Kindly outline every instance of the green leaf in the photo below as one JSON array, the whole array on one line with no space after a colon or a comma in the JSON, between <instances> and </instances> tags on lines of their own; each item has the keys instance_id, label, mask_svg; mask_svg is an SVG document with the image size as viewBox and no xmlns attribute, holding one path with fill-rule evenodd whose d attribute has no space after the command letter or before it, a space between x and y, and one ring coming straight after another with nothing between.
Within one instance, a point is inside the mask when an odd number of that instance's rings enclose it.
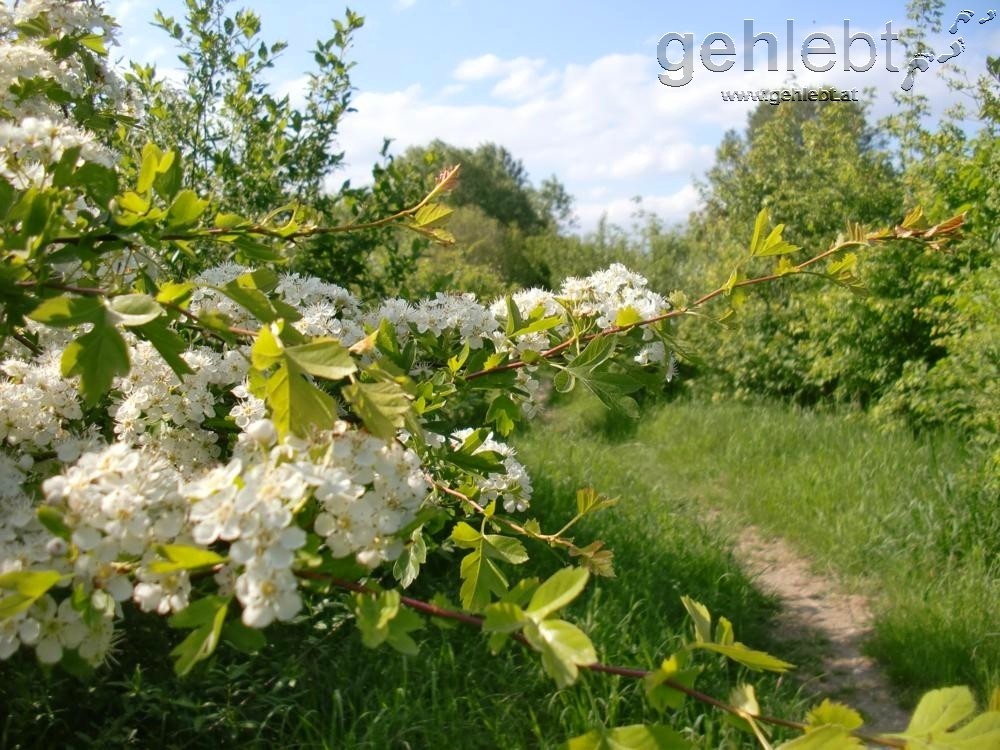
<instances>
[{"instance_id":1,"label":"green leaf","mask_svg":"<svg viewBox=\"0 0 1000 750\"><path fill-rule=\"evenodd\" d=\"M188 282L180 283L167 281L161 284L155 299L162 304L173 304L180 305L186 303L190 298L195 288L195 284Z\"/></svg>"},{"instance_id":2,"label":"green leaf","mask_svg":"<svg viewBox=\"0 0 1000 750\"><path fill-rule=\"evenodd\" d=\"M175 658L174 671L179 676L184 676L189 673L195 664L208 658L214 653L219 641L228 608L228 599L225 604L219 606L210 622L195 629L176 647L170 652Z\"/></svg>"},{"instance_id":3,"label":"green leaf","mask_svg":"<svg viewBox=\"0 0 1000 750\"><path fill-rule=\"evenodd\" d=\"M605 497L592 488L582 488L576 491L576 500L577 514L581 516L612 507L618 504L618 499Z\"/></svg>"},{"instance_id":4,"label":"green leaf","mask_svg":"<svg viewBox=\"0 0 1000 750\"><path fill-rule=\"evenodd\" d=\"M616 347L616 341L611 336L598 336L590 341L585 349L569 363L569 368L576 373L592 371L605 362L613 355Z\"/></svg>"},{"instance_id":5,"label":"green leaf","mask_svg":"<svg viewBox=\"0 0 1000 750\"><path fill-rule=\"evenodd\" d=\"M762 257L783 255L796 252L801 248L795 246L782 239L782 235L785 225L779 223L768 236L756 255Z\"/></svg>"},{"instance_id":6,"label":"green leaf","mask_svg":"<svg viewBox=\"0 0 1000 750\"><path fill-rule=\"evenodd\" d=\"M0 622L27 610L33 605L37 598L14 592L0 599Z\"/></svg>"},{"instance_id":7,"label":"green leaf","mask_svg":"<svg viewBox=\"0 0 1000 750\"><path fill-rule=\"evenodd\" d=\"M462 581L460 596L464 609L476 611L480 610L490 602L491 594L500 597L507 591L507 579L494 561L483 551L483 543L480 544L463 558L460 567L460 574Z\"/></svg>"},{"instance_id":8,"label":"green leaf","mask_svg":"<svg viewBox=\"0 0 1000 750\"><path fill-rule=\"evenodd\" d=\"M560 393L568 393L572 391L576 383L576 378L569 370L559 370L553 378L553 385L556 391Z\"/></svg>"},{"instance_id":9,"label":"green leaf","mask_svg":"<svg viewBox=\"0 0 1000 750\"><path fill-rule=\"evenodd\" d=\"M682 651L663 661L660 667L656 670L651 672L644 677L644 685L648 701L655 709L662 711L668 708L676 710L681 708L687 697L685 693L665 683L669 680L673 683L689 688L693 688L696 679L700 672L698 668L682 669L682 661L685 655Z\"/></svg>"},{"instance_id":10,"label":"green leaf","mask_svg":"<svg viewBox=\"0 0 1000 750\"><path fill-rule=\"evenodd\" d=\"M914 737L924 737L945 732L975 712L975 700L969 688L962 686L945 688L931 691L922 696L907 728L903 734Z\"/></svg>"},{"instance_id":11,"label":"green leaf","mask_svg":"<svg viewBox=\"0 0 1000 750\"><path fill-rule=\"evenodd\" d=\"M200 199L193 190L186 189L180 191L174 199L167 213L167 222L169 227L175 229L186 227L195 223L201 216L209 204L208 200Z\"/></svg>"},{"instance_id":12,"label":"green leaf","mask_svg":"<svg viewBox=\"0 0 1000 750\"><path fill-rule=\"evenodd\" d=\"M500 394L491 403L487 413L486 420L495 425L498 433L505 437L512 433L521 415L519 406L508 396Z\"/></svg>"},{"instance_id":13,"label":"green leaf","mask_svg":"<svg viewBox=\"0 0 1000 750\"><path fill-rule=\"evenodd\" d=\"M497 596L503 596L507 590L507 581L501 570L493 561L500 560L513 564L520 564L528 560L527 552L519 540L498 535L483 535L464 522L458 522L453 529L450 538L458 547L473 550L462 560L460 572L463 582L460 592L464 608L478 610L489 604L491 593Z\"/></svg>"},{"instance_id":14,"label":"green leaf","mask_svg":"<svg viewBox=\"0 0 1000 750\"><path fill-rule=\"evenodd\" d=\"M563 316L553 316L540 319L526 324L513 332L512 337L528 335L549 330L559 325L564 322Z\"/></svg>"},{"instance_id":15,"label":"green leaf","mask_svg":"<svg viewBox=\"0 0 1000 750\"><path fill-rule=\"evenodd\" d=\"M520 630L529 619L521 607L509 602L498 602L488 606L485 610L485 618L483 626L484 631L488 632L511 633Z\"/></svg>"},{"instance_id":16,"label":"green leaf","mask_svg":"<svg viewBox=\"0 0 1000 750\"><path fill-rule=\"evenodd\" d=\"M78 38L79 43L84 47L92 51L101 56L105 57L109 54L104 42L104 36L96 34L87 34Z\"/></svg>"},{"instance_id":17,"label":"green leaf","mask_svg":"<svg viewBox=\"0 0 1000 750\"><path fill-rule=\"evenodd\" d=\"M694 623L696 643L711 642L711 616L709 610L702 604L687 596L682 596L681 601Z\"/></svg>"},{"instance_id":18,"label":"green leaf","mask_svg":"<svg viewBox=\"0 0 1000 750\"><path fill-rule=\"evenodd\" d=\"M824 701L809 711L806 717L807 731L826 725L836 725L850 731L860 728L864 722L860 714L852 708L844 704L824 699Z\"/></svg>"},{"instance_id":19,"label":"green leaf","mask_svg":"<svg viewBox=\"0 0 1000 750\"><path fill-rule=\"evenodd\" d=\"M187 607L175 613L168 618L169 627L177 629L192 629L211 623L214 619L219 609L228 606L230 599L225 597L210 595L191 602Z\"/></svg>"},{"instance_id":20,"label":"green leaf","mask_svg":"<svg viewBox=\"0 0 1000 750\"><path fill-rule=\"evenodd\" d=\"M185 376L194 372L181 356L189 347L184 339L167 325L164 321L155 320L144 325L138 326L134 330L139 336L150 343L181 380Z\"/></svg>"},{"instance_id":21,"label":"green leaf","mask_svg":"<svg viewBox=\"0 0 1000 750\"><path fill-rule=\"evenodd\" d=\"M418 645L408 633L423 628L423 621L417 613L409 609L401 608L397 614L390 622L386 642L398 652L408 655L415 655L418 651Z\"/></svg>"},{"instance_id":22,"label":"green leaf","mask_svg":"<svg viewBox=\"0 0 1000 750\"><path fill-rule=\"evenodd\" d=\"M261 630L248 627L238 620L231 620L225 623L221 633L221 638L239 651L248 654L254 654L262 650L267 645L267 638Z\"/></svg>"},{"instance_id":23,"label":"green leaf","mask_svg":"<svg viewBox=\"0 0 1000 750\"><path fill-rule=\"evenodd\" d=\"M404 589L409 587L416 579L419 573L421 565L426 563L427 549L422 532L422 527L418 527L411 535L409 544L405 546L403 551L397 559L393 568L393 574Z\"/></svg>"},{"instance_id":24,"label":"green leaf","mask_svg":"<svg viewBox=\"0 0 1000 750\"><path fill-rule=\"evenodd\" d=\"M765 239L765 234L769 221L769 213L765 207L757 215L753 232L749 248L749 255L756 256Z\"/></svg>"},{"instance_id":25,"label":"green leaf","mask_svg":"<svg viewBox=\"0 0 1000 750\"><path fill-rule=\"evenodd\" d=\"M143 326L164 314L164 310L149 294L137 294L117 295L109 300L108 307L115 315L118 322L127 327Z\"/></svg>"},{"instance_id":26,"label":"green leaf","mask_svg":"<svg viewBox=\"0 0 1000 750\"><path fill-rule=\"evenodd\" d=\"M989 711L976 717L967 724L956 730L943 736L945 747L957 750L993 750L1000 746L1000 711Z\"/></svg>"},{"instance_id":27,"label":"green leaf","mask_svg":"<svg viewBox=\"0 0 1000 750\"><path fill-rule=\"evenodd\" d=\"M282 343L269 327L265 326L259 330L251 350L251 362L254 368L261 371L266 370L275 365L283 362L285 355Z\"/></svg>"},{"instance_id":28,"label":"green leaf","mask_svg":"<svg viewBox=\"0 0 1000 750\"><path fill-rule=\"evenodd\" d=\"M246 310L255 318L263 323L271 323L281 317L264 291L254 288L248 288L240 285L235 280L218 289L224 294Z\"/></svg>"},{"instance_id":29,"label":"green leaf","mask_svg":"<svg viewBox=\"0 0 1000 750\"><path fill-rule=\"evenodd\" d=\"M735 643L735 639L731 622L727 618L720 616L716 626L715 643L722 645L731 645Z\"/></svg>"},{"instance_id":30,"label":"green leaf","mask_svg":"<svg viewBox=\"0 0 1000 750\"><path fill-rule=\"evenodd\" d=\"M466 342L459 354L449 358L448 363L449 371L453 374L457 373L467 361L471 350L470 344Z\"/></svg>"},{"instance_id":31,"label":"green leaf","mask_svg":"<svg viewBox=\"0 0 1000 750\"><path fill-rule=\"evenodd\" d=\"M0 575L0 589L14 592L0 599L0 622L28 609L36 600L42 596L61 580L62 576L59 572L51 570L44 571L17 571Z\"/></svg>"},{"instance_id":32,"label":"green leaf","mask_svg":"<svg viewBox=\"0 0 1000 750\"><path fill-rule=\"evenodd\" d=\"M716 643L706 642L693 644L691 648L701 648L718 653L755 671L769 671L781 673L794 668L793 664L783 661L764 652L751 649L738 642L727 645Z\"/></svg>"},{"instance_id":33,"label":"green leaf","mask_svg":"<svg viewBox=\"0 0 1000 750\"><path fill-rule=\"evenodd\" d=\"M395 436L396 430L404 425L404 417L410 410L410 403L406 394L399 385L389 382L377 383L353 383L343 388L342 393L345 399L370 433L385 440L392 440Z\"/></svg>"},{"instance_id":34,"label":"green leaf","mask_svg":"<svg viewBox=\"0 0 1000 750\"><path fill-rule=\"evenodd\" d=\"M149 566L151 572L159 574L168 573L183 570L193 570L225 563L226 558L206 549L184 545L160 545L157 549L160 555L167 559L163 561L154 561Z\"/></svg>"},{"instance_id":35,"label":"green leaf","mask_svg":"<svg viewBox=\"0 0 1000 750\"><path fill-rule=\"evenodd\" d=\"M668 726L662 725L630 725L609 729L597 729L568 741L564 746L565 750L687 750L693 746L684 737Z\"/></svg>"},{"instance_id":36,"label":"green leaf","mask_svg":"<svg viewBox=\"0 0 1000 750\"><path fill-rule=\"evenodd\" d=\"M93 406L103 394L110 390L114 377L127 375L130 367L127 345L121 335L115 327L108 325L103 319L96 323L91 331L76 338L64 350L61 360L61 370L64 377L80 375L80 387L86 406Z\"/></svg>"},{"instance_id":37,"label":"green leaf","mask_svg":"<svg viewBox=\"0 0 1000 750\"><path fill-rule=\"evenodd\" d=\"M524 322L517 305L513 300L512 296L508 295L505 300L506 304L507 316L505 327L505 335L512 336L514 332L524 327Z\"/></svg>"},{"instance_id":38,"label":"green leaf","mask_svg":"<svg viewBox=\"0 0 1000 750\"><path fill-rule=\"evenodd\" d=\"M542 620L552 613L562 609L575 599L584 589L589 579L589 572L583 568L564 568L554 574L539 586L532 597L527 608L527 614L536 621Z\"/></svg>"},{"instance_id":39,"label":"green leaf","mask_svg":"<svg viewBox=\"0 0 1000 750\"><path fill-rule=\"evenodd\" d=\"M556 682L559 687L566 687L574 683L578 675L578 667L592 664L597 661L597 656L590 638L578 628L570 623L555 618L538 622L531 620L527 622L523 631L528 642L533 648L541 653L543 668Z\"/></svg>"},{"instance_id":40,"label":"green leaf","mask_svg":"<svg viewBox=\"0 0 1000 750\"><path fill-rule=\"evenodd\" d=\"M492 558L513 564L522 564L529 559L528 553L521 542L515 538L498 535L483 535L483 552Z\"/></svg>"},{"instance_id":41,"label":"green leaf","mask_svg":"<svg viewBox=\"0 0 1000 750\"><path fill-rule=\"evenodd\" d=\"M420 208L414 216L414 221L418 227L430 227L445 221L454 211L446 205L436 203L428 203Z\"/></svg>"},{"instance_id":42,"label":"green leaf","mask_svg":"<svg viewBox=\"0 0 1000 750\"><path fill-rule=\"evenodd\" d=\"M281 436L291 433L301 436L305 435L311 428L326 429L331 427L337 419L337 405L332 397L304 378L302 373L295 364L286 359L265 382L264 398L271 411L271 417Z\"/></svg>"},{"instance_id":43,"label":"green leaf","mask_svg":"<svg viewBox=\"0 0 1000 750\"><path fill-rule=\"evenodd\" d=\"M575 370L572 370L578 379L609 409L616 413L622 414L631 419L638 419L640 414L638 405L634 399L624 394L633 392L641 388L641 384L629 375L622 373L614 373L606 371L592 371L584 375Z\"/></svg>"},{"instance_id":44,"label":"green leaf","mask_svg":"<svg viewBox=\"0 0 1000 750\"><path fill-rule=\"evenodd\" d=\"M163 152L153 143L146 143L142 150L141 163L136 186L136 193L141 194L147 193L153 185L154 178Z\"/></svg>"},{"instance_id":45,"label":"green leaf","mask_svg":"<svg viewBox=\"0 0 1000 750\"><path fill-rule=\"evenodd\" d=\"M301 369L311 375L332 380L338 380L346 377L357 371L357 365L350 352L337 341L331 338L320 338L303 345L288 347L284 350L285 355Z\"/></svg>"},{"instance_id":46,"label":"green leaf","mask_svg":"<svg viewBox=\"0 0 1000 750\"><path fill-rule=\"evenodd\" d=\"M398 591L388 590L377 595L355 594L355 612L357 624L362 636L362 643L369 648L375 648L385 643L406 654L415 654L418 646L408 634L413 631L422 627L423 623L419 615L401 606L401 597Z\"/></svg>"},{"instance_id":47,"label":"green leaf","mask_svg":"<svg viewBox=\"0 0 1000 750\"><path fill-rule=\"evenodd\" d=\"M31 320L55 327L70 327L86 322L96 323L104 317L104 307L99 297L93 296L75 296L63 295L45 300L26 316Z\"/></svg>"},{"instance_id":48,"label":"green leaf","mask_svg":"<svg viewBox=\"0 0 1000 750\"><path fill-rule=\"evenodd\" d=\"M820 727L778 747L778 750L860 750L865 747L862 742L853 736L844 727L831 725Z\"/></svg>"},{"instance_id":49,"label":"green leaf","mask_svg":"<svg viewBox=\"0 0 1000 750\"><path fill-rule=\"evenodd\" d=\"M159 195L166 200L172 200L180 188L183 180L183 170L180 156L176 151L170 150L160 158L153 184L154 188Z\"/></svg>"},{"instance_id":50,"label":"green leaf","mask_svg":"<svg viewBox=\"0 0 1000 750\"><path fill-rule=\"evenodd\" d=\"M117 172L107 167L93 162L87 162L76 169L75 176L86 192L93 200L96 205L105 209L118 192L119 185Z\"/></svg>"},{"instance_id":51,"label":"green leaf","mask_svg":"<svg viewBox=\"0 0 1000 750\"><path fill-rule=\"evenodd\" d=\"M71 539L72 529L65 523L63 513L56 508L48 505L43 505L37 508L37 516L42 525L52 534L67 541Z\"/></svg>"}]
</instances>

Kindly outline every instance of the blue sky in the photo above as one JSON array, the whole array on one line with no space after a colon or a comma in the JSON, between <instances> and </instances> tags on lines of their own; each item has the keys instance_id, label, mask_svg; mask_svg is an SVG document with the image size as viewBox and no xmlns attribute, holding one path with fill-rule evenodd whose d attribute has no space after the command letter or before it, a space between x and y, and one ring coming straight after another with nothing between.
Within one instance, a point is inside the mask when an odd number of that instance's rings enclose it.
<instances>
[{"instance_id":1,"label":"blue sky","mask_svg":"<svg viewBox=\"0 0 1000 750\"><path fill-rule=\"evenodd\" d=\"M552 0L370 0L351 4L366 20L351 52L356 110L343 121L339 144L350 162L337 178L363 181L385 136L393 138L396 151L437 138L468 147L490 140L504 145L523 162L535 182L555 173L575 196L580 228L591 229L602 214L627 224L634 196L669 221L681 221L698 202L693 183L711 164L715 147L727 128L742 128L751 104L722 101L721 90L780 88L787 83L786 46L792 47L797 85L831 84L857 90L877 118L894 110L891 94L903 81L906 65L899 42L894 44L892 63L904 72L886 71L885 42L879 39L889 21L895 33L906 26L905 2L851 1L824 6L787 2L695 3L631 0L566 3ZM234 7L250 7L262 16L264 37L291 43L273 74L272 85L295 98L309 65L315 40L331 29L330 18L343 14L343 5L325 0L235 0ZM937 112L956 100L937 72L946 67L978 75L987 54L1000 54L1000 18L980 25L988 6L953 36L946 32L955 14L976 4L947 5L946 30L930 39L935 53L946 53L960 35L966 46L960 55L917 76L914 91L932 96ZM165 35L148 25L156 8L182 16L181 0L114 0L108 7L122 22L120 55L151 63L168 73L176 58ZM693 33L693 79L679 88L658 82L657 42L667 32ZM702 65L696 49L710 33L726 33L734 40L736 64L728 72L711 72ZM844 71L844 19L850 22L850 34L869 33L877 44L875 65L868 71ZM836 61L830 73L806 71L799 54L805 36L813 32L829 33L838 53L812 61ZM766 44L756 44L753 71L743 70L744 19L754 20L754 33L771 32L777 38L779 71L767 71ZM869 61L869 45L859 39L851 50L857 68ZM682 44L675 41L667 52L670 60L682 59ZM786 20L795 20L792 38L787 35Z\"/></svg>"}]
</instances>

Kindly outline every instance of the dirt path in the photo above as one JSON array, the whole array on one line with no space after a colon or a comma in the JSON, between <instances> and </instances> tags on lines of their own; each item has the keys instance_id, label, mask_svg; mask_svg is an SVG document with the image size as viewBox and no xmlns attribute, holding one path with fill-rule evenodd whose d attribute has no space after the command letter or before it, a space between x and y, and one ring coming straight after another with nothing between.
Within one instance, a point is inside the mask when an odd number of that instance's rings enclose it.
<instances>
[{"instance_id":1,"label":"dirt path","mask_svg":"<svg viewBox=\"0 0 1000 750\"><path fill-rule=\"evenodd\" d=\"M864 714L868 731L899 731L907 725L908 717L893 700L887 677L876 663L861 653L861 643L871 631L872 617L866 597L845 593L835 580L817 574L810 569L808 561L799 556L788 544L779 539L767 540L759 529L749 525L739 534L735 553L741 565L755 580L761 589L778 597L783 605L778 618L778 637L794 649L820 654L819 676L806 686L822 696L847 703Z\"/></svg>"}]
</instances>

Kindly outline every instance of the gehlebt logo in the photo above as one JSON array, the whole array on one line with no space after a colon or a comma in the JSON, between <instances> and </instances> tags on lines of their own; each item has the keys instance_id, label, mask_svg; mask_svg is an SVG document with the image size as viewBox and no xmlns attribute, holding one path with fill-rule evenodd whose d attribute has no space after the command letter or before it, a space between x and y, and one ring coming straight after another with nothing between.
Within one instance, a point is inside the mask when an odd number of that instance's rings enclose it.
<instances>
[{"instance_id":1,"label":"gehlebt logo","mask_svg":"<svg viewBox=\"0 0 1000 750\"><path fill-rule=\"evenodd\" d=\"M843 33L838 40L826 32L813 32L805 36L799 45L795 43L795 20L786 20L783 44L775 33L755 30L755 19L745 19L742 54L743 70L749 73L755 69L755 51L758 44L766 44L767 70L779 71L779 53L782 47L786 72L794 72L797 55L807 70L814 72L828 72L841 64L844 71L864 72L872 69L878 61L880 52L884 52L884 65L888 72L906 72L900 86L905 91L911 91L918 74L929 70L933 63L944 64L961 55L966 49L965 39L960 35L940 54L924 53L916 54L899 67L896 62L903 62L901 55L894 59L894 43L901 39L890 21L886 23L883 32L877 38L864 31L852 31L850 19L843 20ZM710 72L723 73L736 66L737 54L734 38L724 33L709 33L696 48L694 34L672 32L662 35L657 45L657 61L665 72L658 75L659 82L672 88L688 85L694 78L696 51L703 67ZM961 10L948 31L955 36L965 24L982 26L997 18L997 10L989 10L982 14L969 10Z\"/></svg>"}]
</instances>

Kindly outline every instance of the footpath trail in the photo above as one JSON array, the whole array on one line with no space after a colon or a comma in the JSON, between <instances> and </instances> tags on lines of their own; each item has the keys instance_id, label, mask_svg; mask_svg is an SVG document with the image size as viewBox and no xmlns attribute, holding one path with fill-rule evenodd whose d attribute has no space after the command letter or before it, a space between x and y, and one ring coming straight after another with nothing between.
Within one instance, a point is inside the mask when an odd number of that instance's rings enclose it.
<instances>
[{"instance_id":1,"label":"footpath trail","mask_svg":"<svg viewBox=\"0 0 1000 750\"><path fill-rule=\"evenodd\" d=\"M800 556L784 540L767 538L757 527L747 525L737 537L735 553L740 564L762 590L780 599L781 611L777 616L778 638L798 650L820 654L820 672L806 687L824 697L845 702L860 711L866 720L866 730L876 732L900 731L908 723L908 716L893 699L887 676L877 663L862 654L860 645L872 630L872 618L867 597L848 593L833 579L813 572L808 561Z\"/></svg>"}]
</instances>

